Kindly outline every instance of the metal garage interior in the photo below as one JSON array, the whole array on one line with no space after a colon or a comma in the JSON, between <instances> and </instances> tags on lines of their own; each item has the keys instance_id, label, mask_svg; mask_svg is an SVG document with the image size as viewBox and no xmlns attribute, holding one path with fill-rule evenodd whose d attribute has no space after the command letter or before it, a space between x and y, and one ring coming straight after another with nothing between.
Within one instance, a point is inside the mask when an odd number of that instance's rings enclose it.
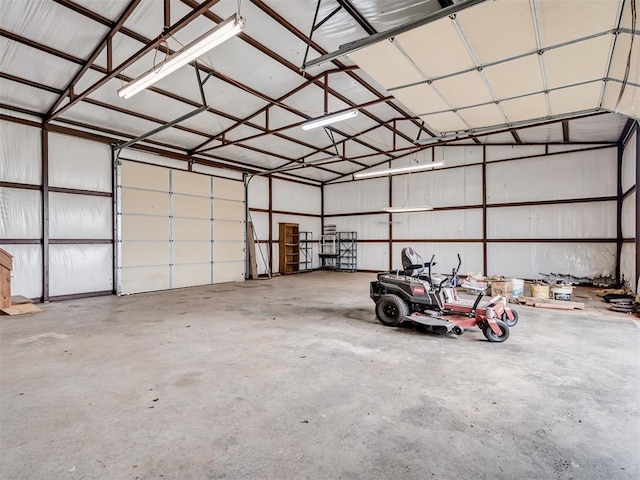
<instances>
[{"instance_id":1,"label":"metal garage interior","mask_svg":"<svg viewBox=\"0 0 640 480\"><path fill-rule=\"evenodd\" d=\"M37 301L43 313L0 318L0 478L437 478L640 479L640 325L633 315L616 314L597 305L571 312L519 307L520 321L507 343L494 346L473 332L457 338L384 327L377 322L368 289L376 273L399 267L404 246L437 258L439 273L449 272L461 254L461 272L536 280L550 275L598 285L621 285L636 293L640 270L637 185L639 173L640 43L636 0L0 0L0 248L13 256L11 291ZM154 74L199 37L227 21L242 31L131 97L121 96L124 88L149 71ZM279 227L293 222L311 238L309 273L280 276ZM328 271L319 251L327 224L357 236L355 273ZM307 130L311 120L344 112L351 118Z\"/></svg>"}]
</instances>

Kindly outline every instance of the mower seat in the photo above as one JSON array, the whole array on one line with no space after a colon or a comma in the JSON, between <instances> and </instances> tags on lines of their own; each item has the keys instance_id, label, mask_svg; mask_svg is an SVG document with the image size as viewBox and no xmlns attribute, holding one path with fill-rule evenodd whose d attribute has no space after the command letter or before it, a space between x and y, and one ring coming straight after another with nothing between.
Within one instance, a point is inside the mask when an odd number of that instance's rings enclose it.
<instances>
[{"instance_id":1,"label":"mower seat","mask_svg":"<svg viewBox=\"0 0 640 480\"><path fill-rule=\"evenodd\" d=\"M421 256L411 247L404 247L401 252L402 258L402 263L405 275L409 276L418 277L425 272L425 263Z\"/></svg>"}]
</instances>

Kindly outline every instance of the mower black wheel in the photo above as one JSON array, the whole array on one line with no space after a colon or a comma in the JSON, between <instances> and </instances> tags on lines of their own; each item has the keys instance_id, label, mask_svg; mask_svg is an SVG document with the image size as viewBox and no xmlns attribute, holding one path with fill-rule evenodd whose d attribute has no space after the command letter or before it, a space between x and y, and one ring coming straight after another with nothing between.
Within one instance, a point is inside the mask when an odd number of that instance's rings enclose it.
<instances>
[{"instance_id":1,"label":"mower black wheel","mask_svg":"<svg viewBox=\"0 0 640 480\"><path fill-rule=\"evenodd\" d=\"M398 296L393 294L387 294L382 296L381 296L376 305L376 317L384 326L398 326L403 322L405 317L409 314L409 309L405 302Z\"/></svg>"},{"instance_id":2,"label":"mower black wheel","mask_svg":"<svg viewBox=\"0 0 640 480\"><path fill-rule=\"evenodd\" d=\"M496 323L501 331L501 335L499 336L492 330L488 320L485 324L483 328L483 333L489 342L496 343L501 343L507 340L510 332L509 327L506 323L501 320L496 320Z\"/></svg>"},{"instance_id":3,"label":"mower black wheel","mask_svg":"<svg viewBox=\"0 0 640 480\"><path fill-rule=\"evenodd\" d=\"M518 322L519 317L517 311L513 309L511 309L511 313L512 312L514 317L512 321L507 315L506 311L502 313L501 320L503 321L510 327L511 327L515 326Z\"/></svg>"}]
</instances>

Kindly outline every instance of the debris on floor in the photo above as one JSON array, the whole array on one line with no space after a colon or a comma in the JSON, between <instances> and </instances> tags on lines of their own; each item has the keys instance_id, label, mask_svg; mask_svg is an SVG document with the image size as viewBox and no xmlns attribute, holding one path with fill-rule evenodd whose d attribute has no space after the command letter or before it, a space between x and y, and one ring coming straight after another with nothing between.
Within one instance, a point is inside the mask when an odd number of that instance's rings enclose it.
<instances>
[{"instance_id":1,"label":"debris on floor","mask_svg":"<svg viewBox=\"0 0 640 480\"><path fill-rule=\"evenodd\" d=\"M521 296L511 301L515 303L538 308L542 308L562 310L573 310L575 309L584 310L585 306L583 302L576 302L564 300L558 300L546 298Z\"/></svg>"},{"instance_id":2,"label":"debris on floor","mask_svg":"<svg viewBox=\"0 0 640 480\"><path fill-rule=\"evenodd\" d=\"M10 306L4 308L0 308L0 313L7 315L16 315L32 313L37 313L43 310L33 305L34 301L26 297L19 295L11 296L10 302L11 302Z\"/></svg>"},{"instance_id":3,"label":"debris on floor","mask_svg":"<svg viewBox=\"0 0 640 480\"><path fill-rule=\"evenodd\" d=\"M638 309L635 295L626 289L608 289L598 293L603 299L603 301L610 304L609 310L622 313L636 313Z\"/></svg>"}]
</instances>

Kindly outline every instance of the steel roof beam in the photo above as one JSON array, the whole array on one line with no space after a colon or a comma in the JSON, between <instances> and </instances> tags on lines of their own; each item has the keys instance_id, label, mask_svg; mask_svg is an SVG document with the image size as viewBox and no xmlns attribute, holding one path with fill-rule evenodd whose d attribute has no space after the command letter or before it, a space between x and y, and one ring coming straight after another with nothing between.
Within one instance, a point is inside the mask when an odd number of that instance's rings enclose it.
<instances>
[{"instance_id":1,"label":"steel roof beam","mask_svg":"<svg viewBox=\"0 0 640 480\"><path fill-rule=\"evenodd\" d=\"M158 40L156 39L146 45L132 56L117 67L100 80L75 97L68 103L47 117L48 122L57 117L72 107L122 72L146 54L152 51L158 44ZM177 22L177 23L170 27L167 33L168 35L176 33L217 3L220 0L206 0L196 8Z\"/></svg>"},{"instance_id":2,"label":"steel roof beam","mask_svg":"<svg viewBox=\"0 0 640 480\"><path fill-rule=\"evenodd\" d=\"M305 78L309 78L310 75L305 72L301 72L299 68L281 56L270 50L261 43L244 33L240 33L238 37L279 63ZM327 89L332 95L353 108L356 107L355 103L342 95L334 89ZM222 18L212 12L206 12L204 16L217 23L222 22ZM310 118L295 109L282 104L280 106L304 118ZM365 110L363 113L374 121L382 125L385 123L383 121ZM193 0L181 0L187 5L193 7L198 4ZM358 140L354 140L370 148L376 149L365 142ZM325 87L319 80L315 80L321 86ZM381 97L378 91L376 96ZM401 132L397 132L403 136L405 135ZM271 102L275 102L272 98Z\"/></svg>"},{"instance_id":3,"label":"steel roof beam","mask_svg":"<svg viewBox=\"0 0 640 480\"><path fill-rule=\"evenodd\" d=\"M261 0L250 0L251 2L295 36L309 44L320 54L326 54L326 51L316 43L310 40L307 36ZM379 98L385 96L354 72L348 72L347 74L356 81L364 88ZM409 115L401 108L391 101L388 105L406 118L411 120L414 115ZM415 125L430 135L435 136L432 132L422 126L419 121L413 120ZM339 68L344 68L344 64L335 59L331 61ZM401 136L406 137L402 132L396 132ZM405 138L409 141L414 141L408 137ZM392 129L389 125L386 125L387 128ZM297 67L296 71L301 71ZM300 74L305 75L304 71ZM379 123L384 124L384 122Z\"/></svg>"},{"instance_id":4,"label":"steel roof beam","mask_svg":"<svg viewBox=\"0 0 640 480\"><path fill-rule=\"evenodd\" d=\"M131 0L131 1L119 18L115 24L103 38L77 73L73 77L61 94L48 111L45 117L45 124L48 123L53 113L60 105L68 95L71 101L72 99L73 88L94 62L113 37L123 25L139 4L141 0Z\"/></svg>"}]
</instances>

